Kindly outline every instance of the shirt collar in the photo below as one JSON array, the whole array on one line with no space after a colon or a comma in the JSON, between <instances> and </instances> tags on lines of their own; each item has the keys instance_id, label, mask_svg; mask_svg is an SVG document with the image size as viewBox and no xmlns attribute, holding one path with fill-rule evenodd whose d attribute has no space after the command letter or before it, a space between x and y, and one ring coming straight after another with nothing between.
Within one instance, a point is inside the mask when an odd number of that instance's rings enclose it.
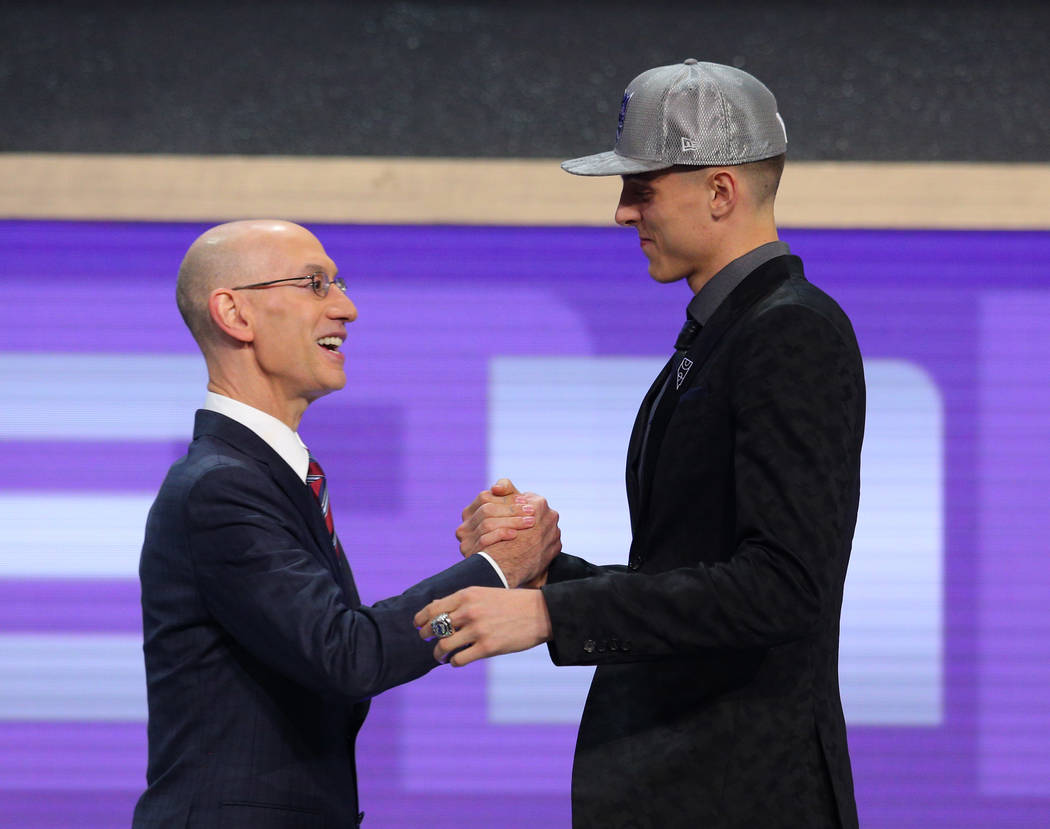
<instances>
[{"instance_id":1,"label":"shirt collar","mask_svg":"<svg viewBox=\"0 0 1050 829\"><path fill-rule=\"evenodd\" d=\"M718 307L733 290L753 271L773 258L791 253L789 246L781 241L774 241L762 245L730 262L705 284L701 288L687 306L687 314L701 325L706 324Z\"/></svg>"},{"instance_id":2,"label":"shirt collar","mask_svg":"<svg viewBox=\"0 0 1050 829\"><path fill-rule=\"evenodd\" d=\"M265 442L288 464L305 484L309 463L309 452L297 433L280 420L256 408L226 396L209 391L206 395L203 408L223 415L239 423L252 431Z\"/></svg>"}]
</instances>

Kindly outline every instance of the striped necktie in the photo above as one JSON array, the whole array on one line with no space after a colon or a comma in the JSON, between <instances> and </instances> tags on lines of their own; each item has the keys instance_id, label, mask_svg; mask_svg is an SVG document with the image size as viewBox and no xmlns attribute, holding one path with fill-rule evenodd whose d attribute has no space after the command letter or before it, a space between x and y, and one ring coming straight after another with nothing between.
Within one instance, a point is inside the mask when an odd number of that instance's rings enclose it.
<instances>
[{"instance_id":1,"label":"striped necktie","mask_svg":"<svg viewBox=\"0 0 1050 829\"><path fill-rule=\"evenodd\" d=\"M310 454L306 482L316 498L323 513L325 524L331 538L333 547L340 555L344 555L343 550L334 529L334 521L330 507L328 491L325 475L318 461Z\"/></svg>"}]
</instances>

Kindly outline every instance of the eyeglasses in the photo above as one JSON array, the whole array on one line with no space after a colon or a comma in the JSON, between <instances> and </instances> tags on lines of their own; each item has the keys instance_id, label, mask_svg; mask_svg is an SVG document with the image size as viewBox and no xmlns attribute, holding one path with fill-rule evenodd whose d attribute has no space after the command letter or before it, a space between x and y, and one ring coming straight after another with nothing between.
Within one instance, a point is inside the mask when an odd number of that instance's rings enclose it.
<instances>
[{"instance_id":1,"label":"eyeglasses","mask_svg":"<svg viewBox=\"0 0 1050 829\"><path fill-rule=\"evenodd\" d=\"M284 283L299 282L309 279L312 290L319 298L324 298L328 295L330 287L334 284L345 294L347 290L345 280L341 277L329 277L323 270L306 275L273 280L234 287L233 290L245 290L262 288ZM298 287L306 287L305 284Z\"/></svg>"}]
</instances>

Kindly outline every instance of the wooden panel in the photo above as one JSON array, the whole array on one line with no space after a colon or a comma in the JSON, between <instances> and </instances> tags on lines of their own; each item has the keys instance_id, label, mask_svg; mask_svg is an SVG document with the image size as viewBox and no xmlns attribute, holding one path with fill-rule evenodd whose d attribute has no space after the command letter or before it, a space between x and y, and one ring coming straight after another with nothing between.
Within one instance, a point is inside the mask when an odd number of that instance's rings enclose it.
<instances>
[{"instance_id":1,"label":"wooden panel","mask_svg":"<svg viewBox=\"0 0 1050 829\"><path fill-rule=\"evenodd\" d=\"M554 225L611 225L619 184L617 177L585 178L564 174L555 160L99 155L57 154L0 154L0 218L108 219L217 221L247 217L279 217L308 222ZM778 200L778 222L787 227L954 228L965 229L1050 229L1050 164L880 163L789 163Z\"/></svg>"}]
</instances>

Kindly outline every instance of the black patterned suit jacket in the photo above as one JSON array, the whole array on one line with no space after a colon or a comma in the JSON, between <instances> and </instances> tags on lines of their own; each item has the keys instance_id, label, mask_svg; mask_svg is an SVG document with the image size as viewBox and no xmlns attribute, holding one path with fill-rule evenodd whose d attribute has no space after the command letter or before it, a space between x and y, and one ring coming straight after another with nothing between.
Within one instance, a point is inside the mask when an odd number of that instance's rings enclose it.
<instances>
[{"instance_id":1,"label":"black patterned suit jacket","mask_svg":"<svg viewBox=\"0 0 1050 829\"><path fill-rule=\"evenodd\" d=\"M435 666L432 644L419 639L412 616L430 601L470 585L501 586L492 565L476 555L393 597L369 607L362 607L347 560L335 552L316 499L287 463L250 429L220 414L199 410L189 453L172 467L149 514L140 564L149 719L147 786L135 809L134 827L232 827L252 829L344 829L358 825L354 742L373 695L422 675Z\"/></svg>"},{"instance_id":2,"label":"black patterned suit jacket","mask_svg":"<svg viewBox=\"0 0 1050 829\"><path fill-rule=\"evenodd\" d=\"M857 514L865 397L862 363L850 321L832 299L805 280L799 258L781 255L752 272L717 309L689 350L687 371L673 375L653 416L644 461L639 465L644 430L652 404L674 367L666 366L642 403L629 447L627 481L633 535L628 566L598 567L564 554L555 559L544 593L554 628L550 651L555 664L598 665L580 725L572 781L573 826L645 829L815 829L858 826L838 677L839 620L843 588Z\"/></svg>"}]
</instances>

